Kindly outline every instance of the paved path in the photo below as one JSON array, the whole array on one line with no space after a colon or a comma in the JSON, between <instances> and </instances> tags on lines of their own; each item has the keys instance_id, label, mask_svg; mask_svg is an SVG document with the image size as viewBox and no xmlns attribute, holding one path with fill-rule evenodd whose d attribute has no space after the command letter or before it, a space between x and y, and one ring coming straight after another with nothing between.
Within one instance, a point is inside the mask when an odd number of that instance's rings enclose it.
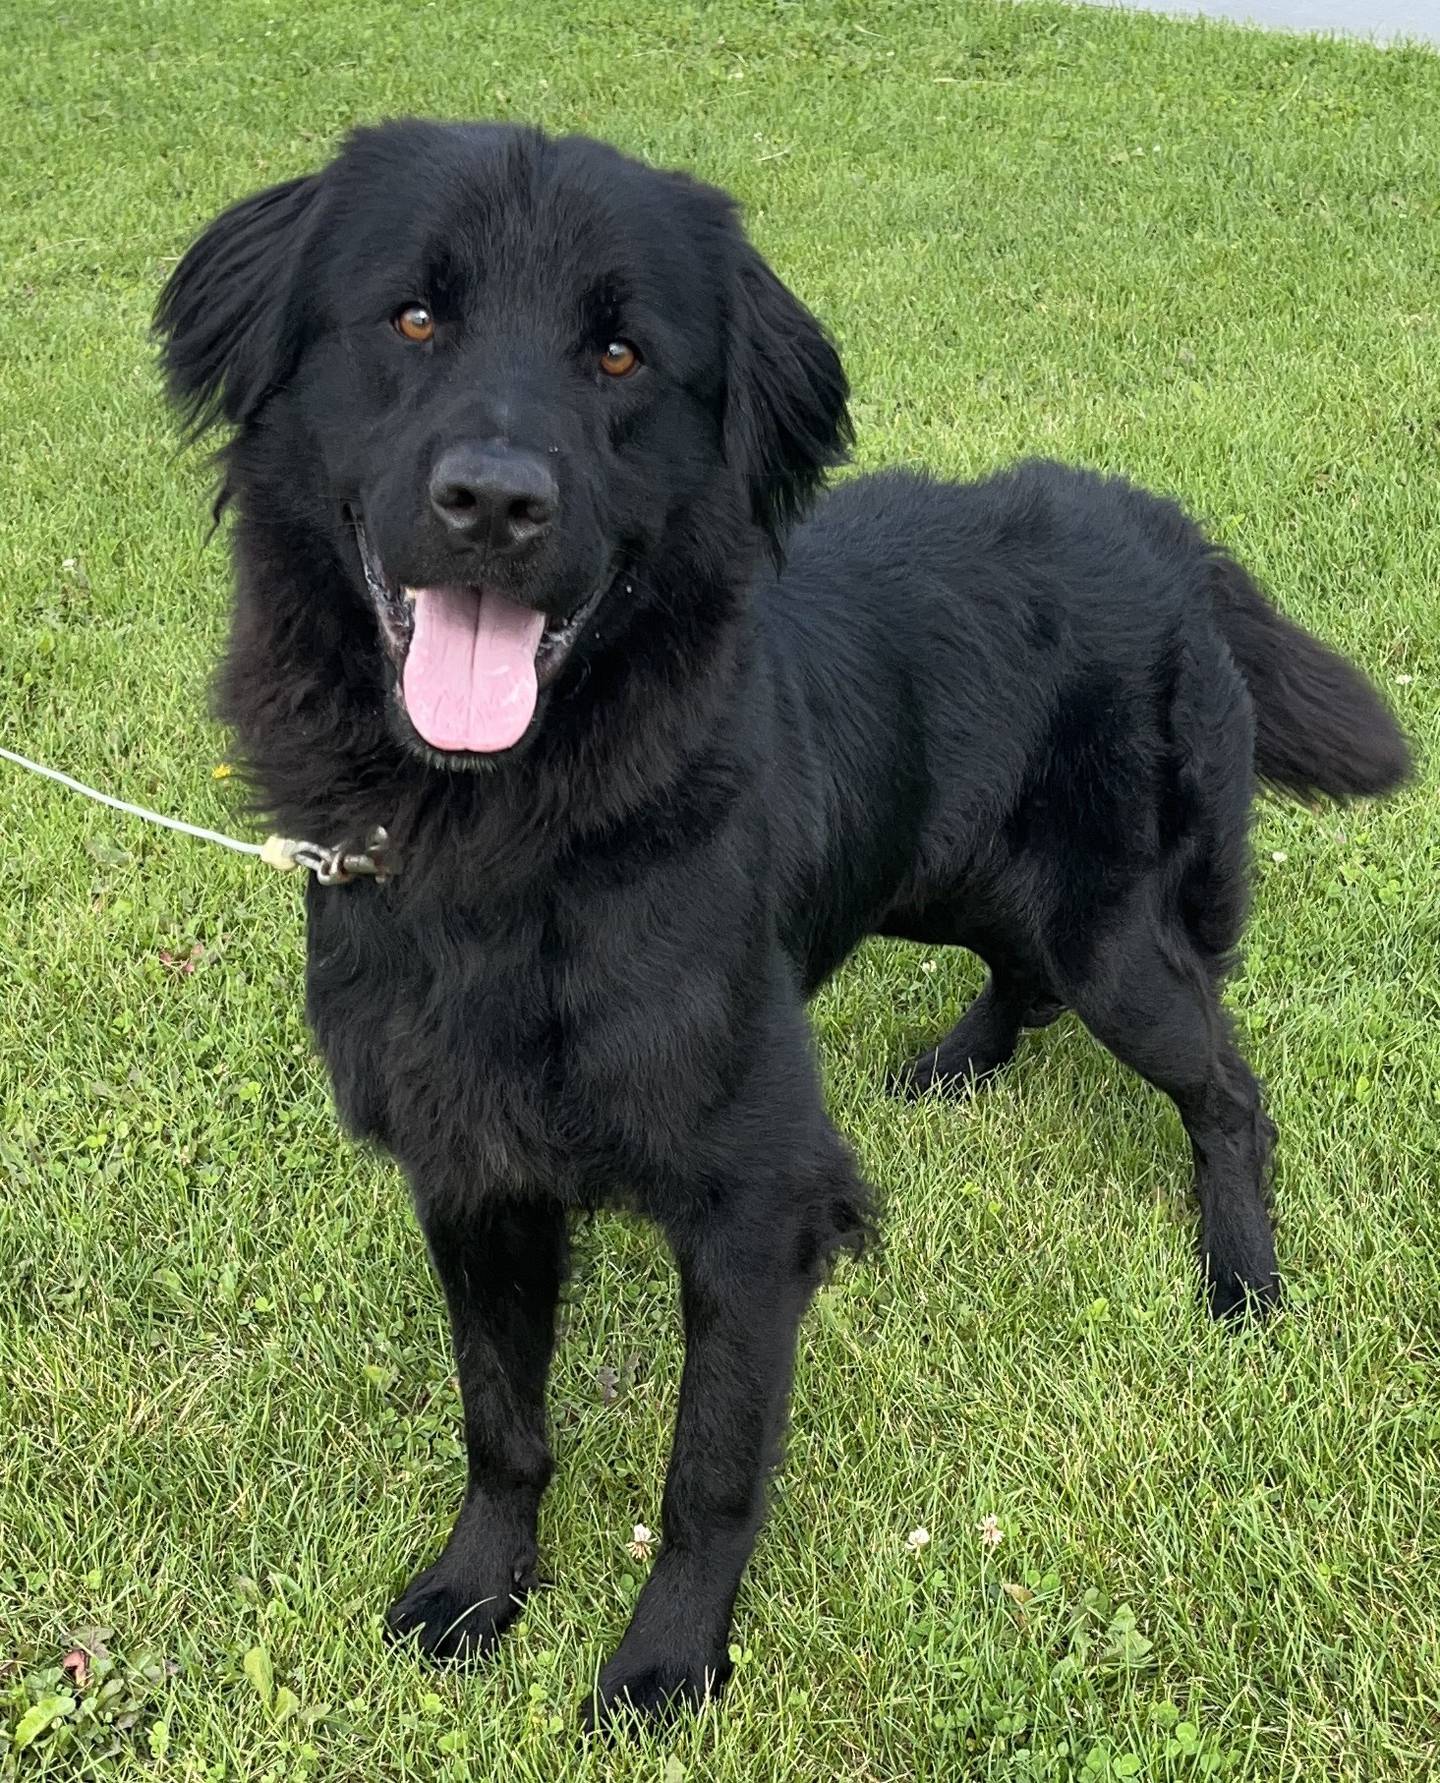
<instances>
[{"instance_id":1,"label":"paved path","mask_svg":"<svg viewBox=\"0 0 1440 1783\"><path fill-rule=\"evenodd\" d=\"M1440 0L1099 0L1133 9L1178 14L1201 14L1285 29L1340 33L1384 42L1398 39L1423 40L1440 46Z\"/></svg>"}]
</instances>

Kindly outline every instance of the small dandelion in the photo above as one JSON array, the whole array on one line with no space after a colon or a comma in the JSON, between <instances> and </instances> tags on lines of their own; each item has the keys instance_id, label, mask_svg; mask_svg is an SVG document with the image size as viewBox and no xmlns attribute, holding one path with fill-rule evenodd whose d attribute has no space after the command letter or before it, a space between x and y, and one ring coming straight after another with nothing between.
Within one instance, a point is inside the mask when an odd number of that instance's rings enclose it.
<instances>
[{"instance_id":1,"label":"small dandelion","mask_svg":"<svg viewBox=\"0 0 1440 1783\"><path fill-rule=\"evenodd\" d=\"M1400 673L1395 678L1397 684L1403 686L1408 686L1412 684L1414 680L1413 674L1409 673Z\"/></svg>"},{"instance_id":2,"label":"small dandelion","mask_svg":"<svg viewBox=\"0 0 1440 1783\"><path fill-rule=\"evenodd\" d=\"M1003 1540L1003 1533L996 1515L988 1514L975 1525L983 1546L993 1549Z\"/></svg>"},{"instance_id":3,"label":"small dandelion","mask_svg":"<svg viewBox=\"0 0 1440 1783\"><path fill-rule=\"evenodd\" d=\"M1271 857L1272 861L1277 864L1285 864L1288 859L1288 854L1282 850L1277 850L1272 852Z\"/></svg>"},{"instance_id":4,"label":"small dandelion","mask_svg":"<svg viewBox=\"0 0 1440 1783\"><path fill-rule=\"evenodd\" d=\"M906 1539L906 1546L913 1553L918 1555L930 1544L931 1538L927 1529L922 1526L914 1529Z\"/></svg>"},{"instance_id":5,"label":"small dandelion","mask_svg":"<svg viewBox=\"0 0 1440 1783\"><path fill-rule=\"evenodd\" d=\"M654 1540L653 1532L642 1523L633 1525L632 1538L626 1545L627 1551L632 1558L638 1561L643 1561L649 1558Z\"/></svg>"},{"instance_id":6,"label":"small dandelion","mask_svg":"<svg viewBox=\"0 0 1440 1783\"><path fill-rule=\"evenodd\" d=\"M227 762L222 762L215 765L212 769L212 779L217 781L227 779L233 775L233 766Z\"/></svg>"}]
</instances>

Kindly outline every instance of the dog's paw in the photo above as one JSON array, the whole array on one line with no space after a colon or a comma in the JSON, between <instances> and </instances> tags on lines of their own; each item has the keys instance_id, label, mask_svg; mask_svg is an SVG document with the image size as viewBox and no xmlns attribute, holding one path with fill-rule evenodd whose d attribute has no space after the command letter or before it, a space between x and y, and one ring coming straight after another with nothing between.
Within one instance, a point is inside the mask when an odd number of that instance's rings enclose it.
<instances>
[{"instance_id":1,"label":"dog's paw","mask_svg":"<svg viewBox=\"0 0 1440 1783\"><path fill-rule=\"evenodd\" d=\"M587 1733L623 1731L625 1727L666 1721L684 1712L698 1711L719 1697L733 1667L724 1649L708 1656L648 1655L638 1653L631 1658L619 1652L602 1671L594 1692L583 1700L580 1709L581 1726Z\"/></svg>"},{"instance_id":2,"label":"dog's paw","mask_svg":"<svg viewBox=\"0 0 1440 1783\"><path fill-rule=\"evenodd\" d=\"M514 1578L506 1585L489 1585L460 1577L445 1567L443 1560L419 1574L388 1609L385 1632L394 1643L413 1642L424 1657L436 1665L466 1665L488 1656L503 1633L520 1614L529 1584Z\"/></svg>"},{"instance_id":3,"label":"dog's paw","mask_svg":"<svg viewBox=\"0 0 1440 1783\"><path fill-rule=\"evenodd\" d=\"M1260 1322L1269 1317L1281 1303L1281 1286L1278 1277L1270 1276L1258 1285L1243 1279L1232 1271L1208 1273L1207 1278L1207 1298L1210 1314L1214 1320L1232 1325L1248 1322Z\"/></svg>"},{"instance_id":4,"label":"dog's paw","mask_svg":"<svg viewBox=\"0 0 1440 1783\"><path fill-rule=\"evenodd\" d=\"M888 1077L887 1088L891 1095L914 1101L934 1092L951 1099L963 1100L984 1083L990 1073L978 1070L971 1059L949 1060L936 1048L895 1068Z\"/></svg>"}]
</instances>

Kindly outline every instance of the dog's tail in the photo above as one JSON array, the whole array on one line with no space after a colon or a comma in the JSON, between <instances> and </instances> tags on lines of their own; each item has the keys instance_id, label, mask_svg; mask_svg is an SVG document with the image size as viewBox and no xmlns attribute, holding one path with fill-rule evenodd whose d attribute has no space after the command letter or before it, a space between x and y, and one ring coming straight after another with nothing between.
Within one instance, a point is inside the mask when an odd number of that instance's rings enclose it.
<instances>
[{"instance_id":1,"label":"dog's tail","mask_svg":"<svg viewBox=\"0 0 1440 1783\"><path fill-rule=\"evenodd\" d=\"M1307 800L1321 794L1337 799L1377 796L1403 785L1414 769L1410 744L1374 686L1358 668L1275 610L1239 563L1219 551L1213 559L1212 582L1218 625L1251 692L1256 716L1256 769L1262 781Z\"/></svg>"}]
</instances>

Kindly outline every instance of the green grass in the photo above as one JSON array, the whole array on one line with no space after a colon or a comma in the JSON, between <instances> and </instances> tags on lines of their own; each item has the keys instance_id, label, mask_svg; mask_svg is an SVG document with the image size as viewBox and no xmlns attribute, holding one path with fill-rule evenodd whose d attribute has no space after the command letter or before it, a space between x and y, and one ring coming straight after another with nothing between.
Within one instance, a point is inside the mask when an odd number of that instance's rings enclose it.
<instances>
[{"instance_id":1,"label":"green grass","mask_svg":"<svg viewBox=\"0 0 1440 1783\"><path fill-rule=\"evenodd\" d=\"M1183 1142L1173 1114L1067 1022L1029 1043L1016 1069L971 1108L897 1106L880 1092L884 1066L942 1029L978 982L966 957L875 944L821 998L815 1015L836 1114L885 1194L887 1250L838 1274L805 1327L790 1461L737 1614L741 1662L724 1712L620 1752L579 1749L571 1709L622 1628L638 1577L624 1542L657 1505L680 1352L671 1273L647 1232L607 1218L586 1232L552 1395L560 1467L542 1529L551 1577L493 1667L471 1678L431 1677L379 1642L380 1609L444 1535L463 1474L441 1312L396 1174L340 1142L301 1023L299 888L216 850L131 825L0 765L0 1726L15 1730L80 1628L111 1628L115 1700L139 1720L95 1774L113 1778L394 1780L1079 1778L1416 1779L1433 1775L1440 1677L1440 1264L1433 1232L1440 1157L1435 778L1376 810L1261 812L1253 944L1232 1001L1283 1133L1277 1201L1290 1308L1265 1334L1225 1339L1199 1313ZM349 122L402 111L518 117L595 132L733 187L776 266L835 327L855 379L862 462L918 461L961 476L1035 448L1120 469L1182 496L1264 575L1286 607L1370 664L1423 746L1440 736L1440 301L1436 288L1438 59L1037 5L811 4L235 4L74 0L7 14L3 251L0 738L117 792L201 822L239 825L203 700L226 600L224 552L204 542L207 469L175 452L144 332L157 285L192 231L230 198L316 163ZM72 1774L80 1705L19 1752L0 1749L0 1775Z\"/></svg>"}]
</instances>

